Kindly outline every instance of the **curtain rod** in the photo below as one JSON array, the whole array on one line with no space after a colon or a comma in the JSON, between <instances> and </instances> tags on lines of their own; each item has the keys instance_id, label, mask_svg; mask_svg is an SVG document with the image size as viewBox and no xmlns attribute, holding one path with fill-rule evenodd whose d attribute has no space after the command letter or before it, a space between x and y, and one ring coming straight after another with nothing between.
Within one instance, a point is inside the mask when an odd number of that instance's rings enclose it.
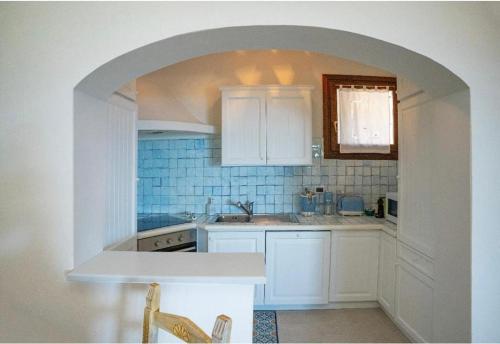
<instances>
[{"instance_id":1,"label":"curtain rod","mask_svg":"<svg viewBox=\"0 0 500 344\"><path fill-rule=\"evenodd\" d=\"M348 85L341 84L334 86L337 88L377 88L387 89L391 89L395 90L396 88L396 86L390 86L386 85L382 86L376 85L352 85L346 84Z\"/></svg>"}]
</instances>

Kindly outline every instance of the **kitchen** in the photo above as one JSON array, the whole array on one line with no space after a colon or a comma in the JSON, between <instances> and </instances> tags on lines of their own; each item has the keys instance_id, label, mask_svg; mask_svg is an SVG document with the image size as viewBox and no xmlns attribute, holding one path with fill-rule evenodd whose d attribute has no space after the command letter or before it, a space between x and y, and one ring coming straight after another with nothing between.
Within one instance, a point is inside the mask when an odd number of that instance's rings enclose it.
<instances>
[{"instance_id":1,"label":"kitchen","mask_svg":"<svg viewBox=\"0 0 500 344\"><path fill-rule=\"evenodd\" d=\"M274 309L376 307L383 301L389 316L394 317L395 285L396 217L391 223L375 219L374 210L380 218L388 216L378 206L378 201L384 201L387 194L391 195L391 208L396 216L397 211L392 205L397 203L397 160L341 159L325 159L319 123L323 118L321 74L307 74L306 70L342 70L343 75L365 73L390 78L387 73L330 56L303 52L271 50L227 53L204 57L169 67L136 80L139 121L139 129L137 206L138 210L138 251L194 251L194 246L200 252L257 252L265 254L267 283L255 288L255 309ZM289 122L285 132L273 131L271 119L253 109L243 116L227 109L237 107L240 97L252 97L263 92L280 94L303 101L290 105L302 110L299 126ZM181 131L161 130L171 117L178 122L177 113L195 108L215 126L221 125L221 135L189 132L189 121ZM206 85L202 84L210 65L227 63L236 59L230 67L219 67L218 78L227 80L234 73L232 82L243 86L228 87L217 80ZM194 84L198 87L194 92L211 92L217 85L221 93L210 94L204 103L221 105L213 114L197 104L198 98L192 97ZM259 137L244 137L249 128L256 128L257 135L262 122L252 121L259 115L267 119L267 142L259 143ZM285 151L271 152L272 137L284 137ZM270 114L269 94L259 99ZM293 86L296 78L302 83L313 82L310 86ZM262 160L259 145L267 148L266 159ZM255 79L259 71L274 71ZM295 241L292 247L280 246L291 240ZM379 266L379 254L388 258ZM261 86L277 82L286 84L279 86ZM281 118L276 125L283 128L285 118ZM372 216L364 216L365 208L372 211ZM289 273L287 266L295 266L294 274ZM292 136L300 144L292 148ZM273 161L271 155L285 155ZM222 111L222 118L217 120L217 111ZM342 209L342 199L346 205L350 209ZM244 84L259 82L257 86ZM388 280L379 280L379 274ZM352 216L338 216L347 213Z\"/></svg>"},{"instance_id":2,"label":"kitchen","mask_svg":"<svg viewBox=\"0 0 500 344\"><path fill-rule=\"evenodd\" d=\"M216 53L255 50L290 49L330 55L386 70L400 81L411 80L418 86L411 92L398 83L400 150L398 162L398 228L396 248L404 242L432 260L433 268L411 269L417 262L405 266L400 248L397 263L401 274L399 291L408 291L408 285L419 284L412 276L432 269L432 281L420 278L432 288L432 342L499 341L499 327L498 228L494 210L499 198L498 127L498 55L498 5L491 3L369 3L347 4L333 2L312 4L257 3L121 4L4 3L2 7L3 56L2 61L1 137L3 190L1 218L2 227L1 336L3 341L90 342L140 341L147 284L70 282L65 275L102 253L132 253L164 256L153 252L121 252L101 251L136 233L136 175L114 180L107 176L109 151L106 138L126 128L107 112L113 93L125 83L179 62ZM220 95L219 87L247 84L239 80L229 79L218 82L209 93ZM217 136L218 124L202 117L198 124L191 120L190 129L211 126ZM213 312L209 323L195 314L191 318L209 332L216 316ZM135 146L129 155L130 174L137 174ZM190 119L186 113L204 114L190 106L176 122ZM258 80L256 68L254 85L282 84L274 80ZM322 68L315 75L352 73ZM109 194L113 187L122 203L117 208ZM309 80L296 79L290 85L319 85ZM220 110L221 104L207 102L204 106ZM313 137L323 137L321 128L313 130ZM199 98L198 88L191 86L193 98ZM219 70L204 79L210 81L217 77ZM369 71L359 71L357 75L375 75ZM313 126L323 121L315 117ZM109 213L119 214L110 221ZM129 174L125 167L118 170Z\"/></svg>"},{"instance_id":3,"label":"kitchen","mask_svg":"<svg viewBox=\"0 0 500 344\"><path fill-rule=\"evenodd\" d=\"M265 284L257 283L253 294L254 311L276 311L274 321L281 329L281 337L291 341L424 341L433 338L434 287L433 232L412 221L428 211L429 204L419 204L411 214L398 207L398 189L419 187L413 193L425 192L430 185L427 174L412 175L415 161L425 166L431 146L424 146L414 152L412 145L421 143L401 128L415 129L421 117L410 113L425 103L427 95L410 82L382 70L332 56L302 51L238 51L204 56L169 66L140 78L120 89L113 97L120 102L127 101L137 106L138 141L128 143L137 154L137 169L129 173L137 176L136 193L137 235L123 235L124 226L109 226L108 251L121 250L224 253L257 253L265 257ZM379 327L376 335L353 329L350 337L337 337L338 332L322 338L299 336L284 322L288 311L337 310L355 309L366 312L380 307L385 311L370 319L375 322L388 320L388 327ZM340 144L342 114L334 104L339 103L341 93L366 93L380 97L384 111L376 115L386 121L376 130L387 133L385 142L356 152L352 144ZM405 120L398 114L397 96L407 104ZM402 214L406 217L407 227L397 226ZM404 175L411 176L406 186L400 184ZM301 319L314 318L307 312Z\"/></svg>"}]
</instances>

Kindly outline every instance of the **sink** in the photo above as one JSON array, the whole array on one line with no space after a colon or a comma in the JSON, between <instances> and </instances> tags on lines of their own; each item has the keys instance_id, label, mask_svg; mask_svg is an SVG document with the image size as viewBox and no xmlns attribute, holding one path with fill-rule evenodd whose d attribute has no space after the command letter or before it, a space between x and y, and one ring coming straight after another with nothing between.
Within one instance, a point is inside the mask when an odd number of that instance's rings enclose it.
<instances>
[{"instance_id":1,"label":"sink","mask_svg":"<svg viewBox=\"0 0 500 344\"><path fill-rule=\"evenodd\" d=\"M293 214L269 214L267 215L254 215L253 218L253 222L257 224L269 224L290 223L298 223L298 221L295 215Z\"/></svg>"},{"instance_id":2,"label":"sink","mask_svg":"<svg viewBox=\"0 0 500 344\"><path fill-rule=\"evenodd\" d=\"M293 214L260 214L251 216L244 214L235 214L237 215L229 214L221 214L216 218L215 223L253 223L259 225L263 225L285 223L298 223L297 217Z\"/></svg>"},{"instance_id":3,"label":"sink","mask_svg":"<svg viewBox=\"0 0 500 344\"><path fill-rule=\"evenodd\" d=\"M251 222L251 217L248 215L236 215L228 214L224 215L224 214L218 216L215 221L217 223L247 223Z\"/></svg>"}]
</instances>

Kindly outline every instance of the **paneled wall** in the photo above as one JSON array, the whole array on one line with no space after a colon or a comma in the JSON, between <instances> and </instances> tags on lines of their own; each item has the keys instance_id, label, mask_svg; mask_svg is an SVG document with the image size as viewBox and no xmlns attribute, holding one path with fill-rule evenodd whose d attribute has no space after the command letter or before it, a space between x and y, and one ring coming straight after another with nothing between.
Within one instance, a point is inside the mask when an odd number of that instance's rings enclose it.
<instances>
[{"instance_id":1,"label":"paneled wall","mask_svg":"<svg viewBox=\"0 0 500 344\"><path fill-rule=\"evenodd\" d=\"M105 246L113 244L134 234L136 229L135 222L135 185L134 180L136 176L135 166L136 162L136 105L132 102L114 94L107 102L80 92L75 92L75 110L74 151L75 156L74 175L74 193L75 197L74 210L74 218L75 224L74 235L75 263L79 264L101 251Z\"/></svg>"},{"instance_id":2,"label":"paneled wall","mask_svg":"<svg viewBox=\"0 0 500 344\"><path fill-rule=\"evenodd\" d=\"M106 137L107 143L106 176L106 226L103 245L107 246L118 242L132 235L136 231L135 202L135 187L136 171L133 167L136 163L137 142L136 135L136 126L137 108L136 104L119 95L113 95L107 105L107 133Z\"/></svg>"},{"instance_id":3,"label":"paneled wall","mask_svg":"<svg viewBox=\"0 0 500 344\"><path fill-rule=\"evenodd\" d=\"M137 204L139 213L156 213L163 212L174 213L188 211L196 213L204 213L208 197L213 199L214 211L220 213L238 212L241 210L227 203L238 201L255 201L255 213L300 212L298 194L306 187L325 186L328 191L338 192L355 193L363 196L367 207L376 207L376 201L388 191L397 191L397 161L347 160L315 160L313 166L220 167L221 148L220 137L187 139L143 140L139 141L138 166L138 195Z\"/></svg>"}]
</instances>

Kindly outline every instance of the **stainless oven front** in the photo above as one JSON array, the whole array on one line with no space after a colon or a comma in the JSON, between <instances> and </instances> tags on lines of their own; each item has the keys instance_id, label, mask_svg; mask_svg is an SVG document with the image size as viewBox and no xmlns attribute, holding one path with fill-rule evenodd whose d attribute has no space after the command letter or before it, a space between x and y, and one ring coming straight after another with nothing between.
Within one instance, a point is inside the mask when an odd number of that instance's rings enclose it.
<instances>
[{"instance_id":1,"label":"stainless oven front","mask_svg":"<svg viewBox=\"0 0 500 344\"><path fill-rule=\"evenodd\" d=\"M197 252L197 229L189 229L187 230L183 230L140 239L138 241L138 251L159 252Z\"/></svg>"}]
</instances>

